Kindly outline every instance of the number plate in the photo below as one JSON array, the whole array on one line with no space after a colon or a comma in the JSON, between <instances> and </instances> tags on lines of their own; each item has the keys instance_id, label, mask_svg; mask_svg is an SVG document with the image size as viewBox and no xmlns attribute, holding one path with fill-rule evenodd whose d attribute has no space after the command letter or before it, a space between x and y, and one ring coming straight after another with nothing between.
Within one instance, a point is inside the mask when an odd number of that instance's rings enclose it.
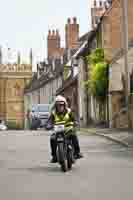
<instances>
[{"instance_id":1,"label":"number plate","mask_svg":"<svg viewBox=\"0 0 133 200\"><path fill-rule=\"evenodd\" d=\"M55 125L54 128L55 132L60 132L64 131L65 127L64 129L64 125Z\"/></svg>"},{"instance_id":2,"label":"number plate","mask_svg":"<svg viewBox=\"0 0 133 200\"><path fill-rule=\"evenodd\" d=\"M65 140L62 138L57 138L57 142L63 142Z\"/></svg>"}]
</instances>

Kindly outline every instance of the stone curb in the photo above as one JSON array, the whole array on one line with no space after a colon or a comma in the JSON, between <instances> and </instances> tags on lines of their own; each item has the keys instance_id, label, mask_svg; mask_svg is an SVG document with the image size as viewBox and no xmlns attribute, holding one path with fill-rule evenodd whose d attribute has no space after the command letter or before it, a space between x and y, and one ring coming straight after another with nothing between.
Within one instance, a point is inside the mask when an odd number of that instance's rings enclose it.
<instances>
[{"instance_id":1,"label":"stone curb","mask_svg":"<svg viewBox=\"0 0 133 200\"><path fill-rule=\"evenodd\" d=\"M128 143L121 140L115 137L110 136L106 134L102 133L101 133L99 130L97 134L96 131L92 130L91 131L91 132L87 130L83 129L80 129L80 131L84 131L84 132L88 133L92 134L90 133L97 135L108 139L114 142L121 144L126 147L129 147Z\"/></svg>"},{"instance_id":2,"label":"stone curb","mask_svg":"<svg viewBox=\"0 0 133 200\"><path fill-rule=\"evenodd\" d=\"M128 147L129 147L128 143L125 142L117 138L115 138L111 136L99 133L95 133L96 135L104 137L114 142L116 142L123 145L123 146Z\"/></svg>"}]
</instances>

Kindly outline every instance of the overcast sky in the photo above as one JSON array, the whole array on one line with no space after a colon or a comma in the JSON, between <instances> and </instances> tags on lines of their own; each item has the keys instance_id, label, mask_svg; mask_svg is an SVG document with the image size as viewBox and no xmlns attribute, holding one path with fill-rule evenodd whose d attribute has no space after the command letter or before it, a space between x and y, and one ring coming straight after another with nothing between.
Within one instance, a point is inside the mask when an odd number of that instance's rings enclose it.
<instances>
[{"instance_id":1,"label":"overcast sky","mask_svg":"<svg viewBox=\"0 0 133 200\"><path fill-rule=\"evenodd\" d=\"M68 17L72 17L76 16L80 25L80 35L88 31L90 26L90 10L91 0L5 0L3 1L1 0L0 23L1 28L0 29L0 45L2 46L6 60L7 52L7 48L11 48L12 55L15 51L19 50L23 56L23 60L27 60L29 49L33 48L34 61L42 59L46 56L46 52L47 44L46 40L48 29L54 29L58 28L60 31L62 39L62 44L64 44L64 27Z\"/></svg>"}]
</instances>

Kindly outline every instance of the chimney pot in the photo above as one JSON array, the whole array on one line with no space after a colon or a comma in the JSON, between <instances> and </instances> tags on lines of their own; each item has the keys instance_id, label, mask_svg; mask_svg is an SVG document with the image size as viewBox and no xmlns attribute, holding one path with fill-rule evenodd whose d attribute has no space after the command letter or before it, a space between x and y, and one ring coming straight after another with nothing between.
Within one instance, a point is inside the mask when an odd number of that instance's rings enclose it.
<instances>
[{"instance_id":1,"label":"chimney pot","mask_svg":"<svg viewBox=\"0 0 133 200\"><path fill-rule=\"evenodd\" d=\"M100 0L99 5L100 7L104 6L102 4L102 1Z\"/></svg>"},{"instance_id":2,"label":"chimney pot","mask_svg":"<svg viewBox=\"0 0 133 200\"><path fill-rule=\"evenodd\" d=\"M53 37L55 34L55 30L52 30Z\"/></svg>"},{"instance_id":3,"label":"chimney pot","mask_svg":"<svg viewBox=\"0 0 133 200\"><path fill-rule=\"evenodd\" d=\"M56 35L59 36L59 31L60 30L56 29Z\"/></svg>"},{"instance_id":4,"label":"chimney pot","mask_svg":"<svg viewBox=\"0 0 133 200\"><path fill-rule=\"evenodd\" d=\"M74 24L78 23L77 22L77 18L75 16L73 19Z\"/></svg>"},{"instance_id":5,"label":"chimney pot","mask_svg":"<svg viewBox=\"0 0 133 200\"><path fill-rule=\"evenodd\" d=\"M98 6L97 5L97 4L96 0L94 0L94 7Z\"/></svg>"},{"instance_id":6,"label":"chimney pot","mask_svg":"<svg viewBox=\"0 0 133 200\"><path fill-rule=\"evenodd\" d=\"M50 31L49 29L48 34L51 35L51 30Z\"/></svg>"},{"instance_id":7,"label":"chimney pot","mask_svg":"<svg viewBox=\"0 0 133 200\"><path fill-rule=\"evenodd\" d=\"M71 19L69 17L68 19L68 24L72 23L71 22Z\"/></svg>"}]
</instances>

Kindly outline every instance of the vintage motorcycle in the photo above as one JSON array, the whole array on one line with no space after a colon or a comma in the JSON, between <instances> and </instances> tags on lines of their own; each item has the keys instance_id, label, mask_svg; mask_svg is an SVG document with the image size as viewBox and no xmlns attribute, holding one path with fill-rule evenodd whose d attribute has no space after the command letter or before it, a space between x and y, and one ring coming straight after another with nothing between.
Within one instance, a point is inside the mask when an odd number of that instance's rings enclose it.
<instances>
[{"instance_id":1,"label":"vintage motorcycle","mask_svg":"<svg viewBox=\"0 0 133 200\"><path fill-rule=\"evenodd\" d=\"M74 155L74 150L71 137L71 133L70 135L69 132L72 131L72 129L68 129L66 132L64 125L62 124L58 125L55 125L54 127L54 131L56 136L57 148L57 153L56 151L57 156L57 160L61 167L61 170L64 172L68 171L66 170L71 170L72 168L72 164L76 163L75 162Z\"/></svg>"}]
</instances>

